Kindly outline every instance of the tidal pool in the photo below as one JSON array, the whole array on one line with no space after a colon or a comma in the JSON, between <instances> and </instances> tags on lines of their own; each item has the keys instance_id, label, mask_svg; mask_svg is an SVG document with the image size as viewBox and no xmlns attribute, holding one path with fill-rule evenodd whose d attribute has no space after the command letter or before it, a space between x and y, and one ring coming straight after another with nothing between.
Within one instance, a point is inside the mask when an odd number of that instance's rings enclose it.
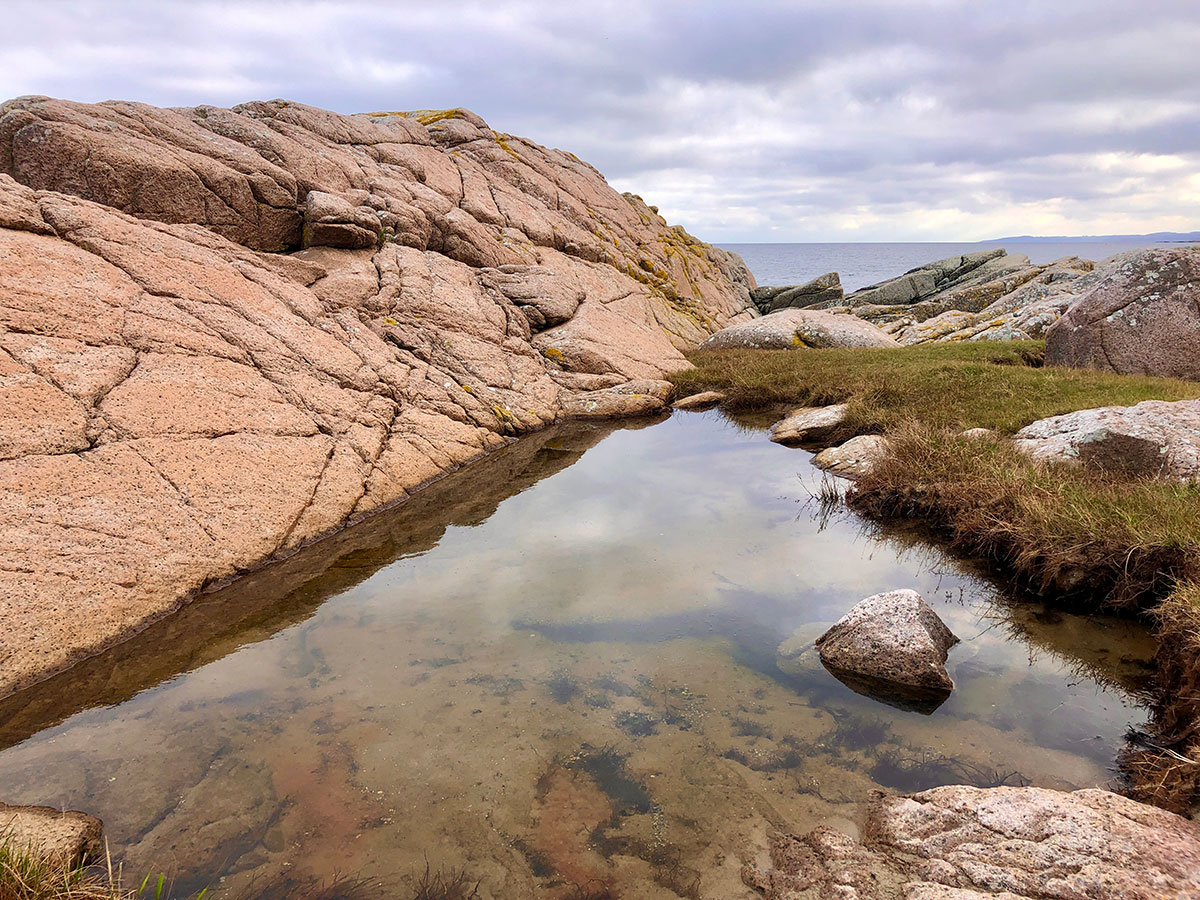
<instances>
[{"instance_id":1,"label":"tidal pool","mask_svg":"<svg viewBox=\"0 0 1200 900\"><path fill-rule=\"evenodd\" d=\"M1106 786L1126 728L1143 723L1153 644L1143 629L1129 622L1056 613L1025 597L1016 603L995 582L913 537L879 532L845 510L823 516L808 453L771 444L760 429L710 411L618 426L572 426L530 437L430 487L405 504L205 598L128 643L0 705L0 799L82 809L103 817L113 855L132 873L167 871L178 894L205 887L251 896L268 886L354 875L379 896L414 897L425 873L478 886L479 898L753 898L739 876L743 865L763 862L771 829L806 830L824 822L854 834L863 802L879 788L909 792L945 783ZM848 690L818 665L780 668L775 649L795 633L813 637L868 594L901 587L918 589L962 640L948 659L957 690L932 714L897 709Z\"/></svg>"}]
</instances>

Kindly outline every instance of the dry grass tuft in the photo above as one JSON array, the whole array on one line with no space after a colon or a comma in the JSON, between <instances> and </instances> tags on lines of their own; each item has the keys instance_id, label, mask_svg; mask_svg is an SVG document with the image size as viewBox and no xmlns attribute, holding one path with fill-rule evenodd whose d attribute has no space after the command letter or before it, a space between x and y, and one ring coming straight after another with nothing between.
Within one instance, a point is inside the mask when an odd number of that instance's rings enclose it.
<instances>
[{"instance_id":1,"label":"dry grass tuft","mask_svg":"<svg viewBox=\"0 0 1200 900\"><path fill-rule=\"evenodd\" d=\"M876 517L918 519L944 533L955 550L992 561L1028 585L1084 606L1128 609L1147 608L1171 592L1176 584L1200 577L1200 485L1157 479L1132 480L1068 465L1033 462L1001 438L965 438L946 429L910 424L889 432L889 456L857 482L847 499L853 507Z\"/></svg>"}]
</instances>

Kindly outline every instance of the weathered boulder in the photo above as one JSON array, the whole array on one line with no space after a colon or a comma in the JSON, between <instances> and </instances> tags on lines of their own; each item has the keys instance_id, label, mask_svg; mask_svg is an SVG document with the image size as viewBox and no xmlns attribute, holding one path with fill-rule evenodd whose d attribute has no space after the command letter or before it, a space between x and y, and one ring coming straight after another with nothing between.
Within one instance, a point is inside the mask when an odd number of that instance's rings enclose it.
<instances>
[{"instance_id":1,"label":"weathered boulder","mask_svg":"<svg viewBox=\"0 0 1200 900\"><path fill-rule=\"evenodd\" d=\"M498 133L467 111L346 116L283 101L169 110L128 103L83 104L24 97L0 106L0 173L0 216L0 660L0 695L30 683L132 635L213 583L222 582L403 499L438 475L480 457L516 437L569 416L624 415L661 411L666 401L663 376L688 365L681 351L728 324L758 316L748 295L755 284L739 258L667 225L640 197L616 193L596 170L571 155Z\"/></svg>"},{"instance_id":2,"label":"weathered boulder","mask_svg":"<svg viewBox=\"0 0 1200 900\"><path fill-rule=\"evenodd\" d=\"M726 395L716 391L705 391L676 400L672 405L674 409L687 410L699 410L708 409L719 404L725 399Z\"/></svg>"},{"instance_id":3,"label":"weathered boulder","mask_svg":"<svg viewBox=\"0 0 1200 900\"><path fill-rule=\"evenodd\" d=\"M812 462L816 467L843 477L853 479L869 472L885 454L887 445L886 439L881 435L868 434L854 437L840 445L826 448L814 455Z\"/></svg>"},{"instance_id":4,"label":"weathered boulder","mask_svg":"<svg viewBox=\"0 0 1200 900\"><path fill-rule=\"evenodd\" d=\"M1058 791L1032 787L977 788L951 785L905 797L883 797L870 804L861 844L825 826L801 837L781 833L772 839L770 869L744 869L742 880L764 892L766 900L824 900L838 896L866 900L1151 900L1200 897L1200 824L1103 790Z\"/></svg>"},{"instance_id":5,"label":"weathered boulder","mask_svg":"<svg viewBox=\"0 0 1200 900\"><path fill-rule=\"evenodd\" d=\"M1014 438L1015 446L1035 459L1077 462L1094 469L1138 476L1164 476L1187 479L1200 477L1200 401L1145 401L1130 407L1105 407L1074 412L1037 421L1018 431Z\"/></svg>"},{"instance_id":6,"label":"weathered boulder","mask_svg":"<svg viewBox=\"0 0 1200 900\"><path fill-rule=\"evenodd\" d=\"M721 350L726 349L778 349L847 347L852 348L885 348L898 346L896 341L877 327L854 316L807 309L784 309L763 317L729 326L707 338L700 345L701 349Z\"/></svg>"},{"instance_id":7,"label":"weathered boulder","mask_svg":"<svg viewBox=\"0 0 1200 900\"><path fill-rule=\"evenodd\" d=\"M595 419L607 419L654 414L665 411L674 389L669 381L643 379L630 381L620 385L577 394L562 401L562 410L564 418Z\"/></svg>"},{"instance_id":8,"label":"weathered boulder","mask_svg":"<svg viewBox=\"0 0 1200 900\"><path fill-rule=\"evenodd\" d=\"M309 192L306 199L302 237L303 247L322 246L345 249L363 249L373 247L380 242L384 230L379 213L365 204L368 196L366 190L347 197L315 190Z\"/></svg>"},{"instance_id":9,"label":"weathered boulder","mask_svg":"<svg viewBox=\"0 0 1200 900\"><path fill-rule=\"evenodd\" d=\"M861 601L816 641L822 663L852 689L889 702L913 703L928 711L927 703L940 703L955 687L945 667L948 650L959 641L916 591L904 589L878 594Z\"/></svg>"},{"instance_id":10,"label":"weathered boulder","mask_svg":"<svg viewBox=\"0 0 1200 900\"><path fill-rule=\"evenodd\" d=\"M838 272L830 272L802 284L778 286L761 286L751 291L751 297L760 311L764 314L787 308L801 308L818 305L836 306L841 305L844 295Z\"/></svg>"},{"instance_id":11,"label":"weathered boulder","mask_svg":"<svg viewBox=\"0 0 1200 900\"><path fill-rule=\"evenodd\" d=\"M1047 332L1046 364L1101 369L1126 374L1154 375L1200 380L1200 246L1138 251L1117 257L1108 274L1078 300Z\"/></svg>"},{"instance_id":12,"label":"weathered boulder","mask_svg":"<svg viewBox=\"0 0 1200 900\"><path fill-rule=\"evenodd\" d=\"M11 806L0 802L0 841L13 849L25 852L56 867L73 868L88 860L99 859L103 851L101 819L76 811L66 811L44 806Z\"/></svg>"},{"instance_id":13,"label":"weathered boulder","mask_svg":"<svg viewBox=\"0 0 1200 900\"><path fill-rule=\"evenodd\" d=\"M835 404L822 407L805 407L794 410L771 427L769 437L771 441L784 444L799 444L819 441L827 437L845 420L847 408L846 404Z\"/></svg>"}]
</instances>

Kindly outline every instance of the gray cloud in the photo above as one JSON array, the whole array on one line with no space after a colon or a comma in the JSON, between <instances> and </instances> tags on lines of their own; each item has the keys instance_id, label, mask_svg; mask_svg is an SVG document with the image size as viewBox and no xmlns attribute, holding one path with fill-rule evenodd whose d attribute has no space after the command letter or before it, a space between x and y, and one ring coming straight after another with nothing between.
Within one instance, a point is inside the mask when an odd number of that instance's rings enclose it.
<instances>
[{"instance_id":1,"label":"gray cloud","mask_svg":"<svg viewBox=\"0 0 1200 900\"><path fill-rule=\"evenodd\" d=\"M0 95L42 93L84 100L134 99L162 105L222 104L280 96L342 111L467 106L498 129L571 150L598 166L618 188L639 192L671 218L709 240L963 240L1009 233L1127 232L1200 228L1200 10L1193 0L866 0L790 2L486 2L190 2L7 0L7 19L22 24L0 39Z\"/></svg>"}]
</instances>

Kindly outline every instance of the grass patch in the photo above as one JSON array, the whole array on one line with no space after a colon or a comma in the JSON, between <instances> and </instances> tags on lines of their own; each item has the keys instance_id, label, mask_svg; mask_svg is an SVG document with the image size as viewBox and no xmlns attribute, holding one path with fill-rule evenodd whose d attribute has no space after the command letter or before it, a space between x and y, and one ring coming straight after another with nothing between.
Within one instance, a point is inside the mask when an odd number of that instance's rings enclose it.
<instances>
[{"instance_id":1,"label":"grass patch","mask_svg":"<svg viewBox=\"0 0 1200 900\"><path fill-rule=\"evenodd\" d=\"M671 375L681 397L713 389L726 394L728 406L744 409L778 404L819 405L848 402L848 416L835 439L889 430L908 420L951 429L985 427L1009 434L1038 419L1082 409L1110 405L1131 405L1147 399L1179 400L1200 398L1200 383L1158 378L1127 376L1082 369L1048 368L1036 365L1044 349L1043 341L940 343L892 349L749 350L695 351L688 356L695 368Z\"/></svg>"},{"instance_id":2,"label":"grass patch","mask_svg":"<svg viewBox=\"0 0 1200 900\"><path fill-rule=\"evenodd\" d=\"M954 548L969 555L989 559L1031 586L1085 606L1129 610L1150 607L1180 583L1200 577L1200 485L1157 479L1129 479L1069 465L1034 463L1001 438L966 438L947 430L912 424L889 431L889 454L880 464L860 478L847 498L852 507L877 517L918 519L945 533Z\"/></svg>"}]
</instances>

